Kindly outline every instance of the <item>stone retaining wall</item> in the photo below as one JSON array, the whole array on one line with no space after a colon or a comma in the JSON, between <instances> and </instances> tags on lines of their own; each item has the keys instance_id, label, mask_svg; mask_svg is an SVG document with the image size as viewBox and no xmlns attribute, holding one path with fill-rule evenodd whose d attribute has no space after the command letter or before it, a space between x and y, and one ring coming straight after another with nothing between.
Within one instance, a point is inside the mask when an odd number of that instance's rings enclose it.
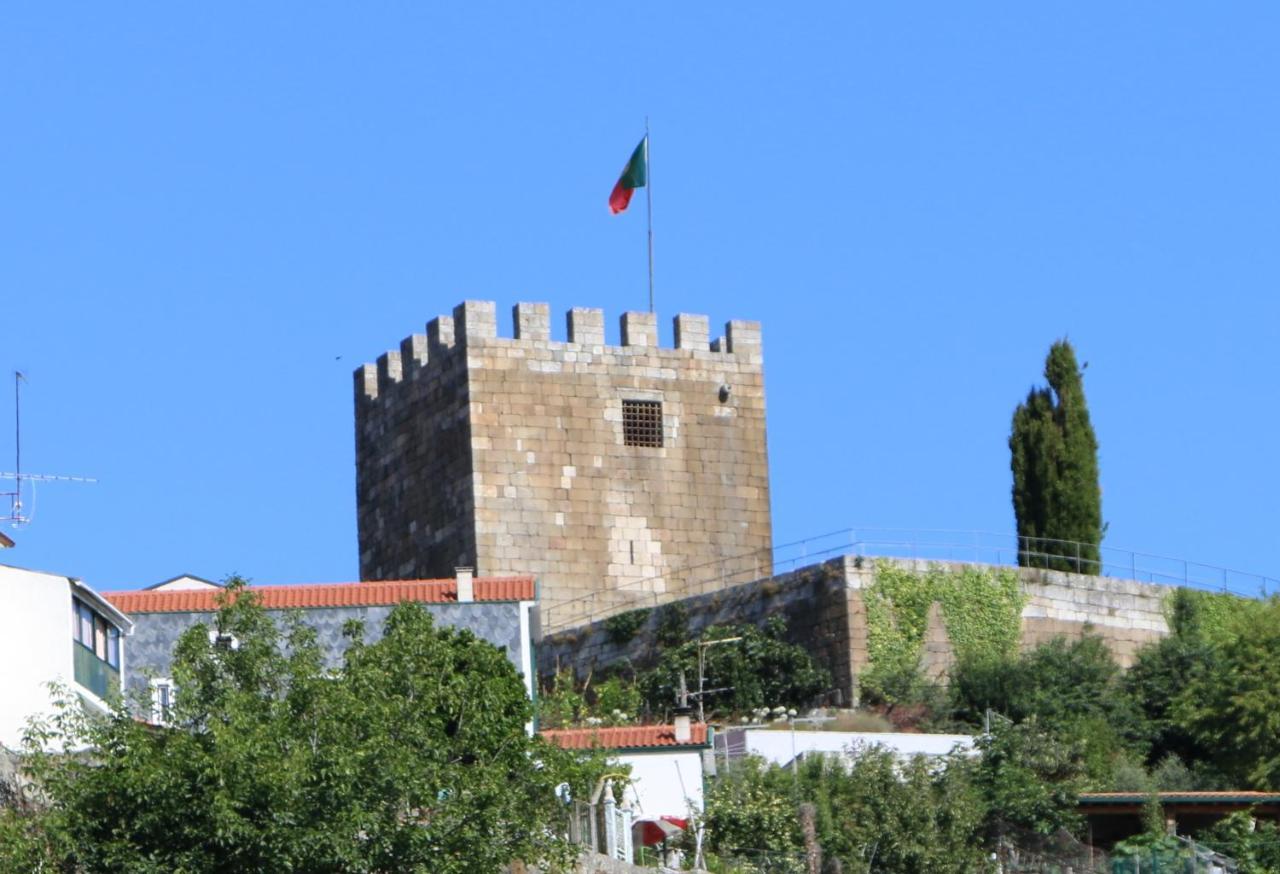
<instances>
[{"instance_id":1,"label":"stone retaining wall","mask_svg":"<svg viewBox=\"0 0 1280 874\"><path fill-rule=\"evenodd\" d=\"M862 592L874 584L876 559L847 555L792 572L676 601L652 609L632 639L621 641L611 638L606 620L547 636L539 645L539 670L545 677L566 666L581 674L625 661L641 667L653 661L657 650L655 641L665 611L683 609L687 615L686 639L695 639L710 626L738 623L761 625L773 615L787 619L789 640L805 647L831 671L838 698L844 702L856 700L856 677L868 665L866 612ZM1059 636L1074 640L1088 633L1101 637L1121 664L1130 665L1140 648L1169 634L1164 607L1172 586L1030 568L1015 568L1027 600L1021 615L1021 646L1026 650ZM939 605L933 607L926 633L921 667L931 676L942 680L955 660ZM955 570L967 566L961 563L890 559L894 565L922 572L932 566Z\"/></svg>"}]
</instances>

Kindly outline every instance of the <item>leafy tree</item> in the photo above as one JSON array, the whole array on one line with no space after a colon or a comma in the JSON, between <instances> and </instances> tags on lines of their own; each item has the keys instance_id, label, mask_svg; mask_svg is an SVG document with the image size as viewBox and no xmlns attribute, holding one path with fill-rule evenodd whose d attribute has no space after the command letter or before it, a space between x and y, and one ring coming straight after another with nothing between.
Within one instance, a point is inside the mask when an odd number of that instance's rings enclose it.
<instances>
[{"instance_id":1,"label":"leafy tree","mask_svg":"<svg viewBox=\"0 0 1280 874\"><path fill-rule=\"evenodd\" d=\"M704 704L709 719L713 715L742 714L761 707L798 707L810 704L831 688L830 675L800 646L787 642L785 620L775 616L761 629L751 625L714 627L705 632L704 641L738 637L742 640L704 648L704 683L708 689L720 690L706 694ZM657 665L639 677L638 683L648 707L653 713L664 714L675 705L682 670L690 691L696 691L699 655L699 641L690 640L662 652Z\"/></svg>"},{"instance_id":2,"label":"leafy tree","mask_svg":"<svg viewBox=\"0 0 1280 874\"><path fill-rule=\"evenodd\" d=\"M1180 588L1170 597L1169 608L1170 635L1142 649L1123 679L1124 690L1138 712L1148 748L1147 761L1153 766L1174 756L1185 763L1200 763L1211 758L1210 751L1199 745L1175 717L1173 706L1181 691L1192 678L1211 668L1217 657L1216 650L1202 623L1202 601L1196 594Z\"/></svg>"},{"instance_id":3,"label":"leafy tree","mask_svg":"<svg viewBox=\"0 0 1280 874\"><path fill-rule=\"evenodd\" d=\"M1227 816L1196 836L1198 841L1218 852L1235 860L1239 865L1239 874L1280 874L1280 829L1275 822L1260 820L1255 822L1252 811L1238 811Z\"/></svg>"},{"instance_id":4,"label":"leafy tree","mask_svg":"<svg viewBox=\"0 0 1280 874\"><path fill-rule=\"evenodd\" d=\"M973 764L960 756L937 762L918 755L905 762L886 749L876 748L859 753L848 767L841 761L823 756L805 763L800 778L817 805L820 841L826 854L841 859L847 872L924 872L966 874L988 870L982 835L986 810L980 793L973 782Z\"/></svg>"},{"instance_id":5,"label":"leafy tree","mask_svg":"<svg viewBox=\"0 0 1280 874\"><path fill-rule=\"evenodd\" d=\"M168 729L138 723L121 701L106 718L89 717L70 700L29 740L29 770L49 802L46 825L60 863L83 872L452 872L498 871L514 859L558 865L570 852L557 835L565 814L555 789L565 782L584 795L590 778L568 755L525 734L532 710L516 671L500 651L465 631L436 627L422 606L406 603L392 610L380 641L365 645L357 623L347 629L351 641L341 671L327 671L313 631L295 619L282 630L239 583L232 584L217 615L214 642L205 626L192 627L177 644L173 672L180 690ZM88 757L45 752L51 744L92 750Z\"/></svg>"},{"instance_id":6,"label":"leafy tree","mask_svg":"<svg viewBox=\"0 0 1280 874\"><path fill-rule=\"evenodd\" d=\"M69 870L59 862L67 856L66 848L59 834L51 828L47 811L34 795L30 786L23 786L17 776L4 773L6 751L0 747L0 872L32 872Z\"/></svg>"},{"instance_id":7,"label":"leafy tree","mask_svg":"<svg viewBox=\"0 0 1280 874\"><path fill-rule=\"evenodd\" d=\"M1098 637L1087 636L1071 642L1059 637L1013 659L973 660L959 664L953 673L951 689L957 718L972 725L983 725L987 709L1017 722L1035 718L1042 729L1066 742L1077 744L1096 783L1110 785L1113 762L1127 751L1144 752L1142 723L1130 697L1124 694L1122 671L1102 641Z\"/></svg>"},{"instance_id":8,"label":"leafy tree","mask_svg":"<svg viewBox=\"0 0 1280 874\"><path fill-rule=\"evenodd\" d=\"M972 780L986 803L988 835L994 838L1012 828L1047 835L1062 829L1073 830L1080 824L1075 799L1085 784L1085 757L1080 742L1065 741L1046 729L1033 717L1017 725L997 718L990 732L979 736L976 744L981 754Z\"/></svg>"},{"instance_id":9,"label":"leafy tree","mask_svg":"<svg viewBox=\"0 0 1280 874\"><path fill-rule=\"evenodd\" d=\"M747 759L713 784L708 796L707 839L713 851L723 857L752 859L779 853L795 867L804 850L800 805L814 805L817 837L824 858L838 861L845 874L928 872L980 872L988 869L982 843L983 803L971 779L972 764L960 757L931 762L920 756L904 762L886 750L874 747L846 759L819 756L804 761L794 770Z\"/></svg>"},{"instance_id":10,"label":"leafy tree","mask_svg":"<svg viewBox=\"0 0 1280 874\"><path fill-rule=\"evenodd\" d=\"M1081 375L1072 346L1065 339L1053 343L1043 371L1049 386L1031 389L1025 402L1015 409L1009 441L1013 479L1012 496L1020 544L1019 563L1095 574L1101 569L1099 548L1104 535L1097 458L1097 441L1090 421Z\"/></svg>"},{"instance_id":11,"label":"leafy tree","mask_svg":"<svg viewBox=\"0 0 1280 874\"><path fill-rule=\"evenodd\" d=\"M1201 669L1191 673L1174 701L1173 720L1201 750L1211 751L1212 762L1239 788L1280 789L1280 600L1272 599L1252 609L1241 611L1232 624L1231 633L1215 646L1215 658Z\"/></svg>"},{"instance_id":12,"label":"leafy tree","mask_svg":"<svg viewBox=\"0 0 1280 874\"><path fill-rule=\"evenodd\" d=\"M795 775L753 756L734 763L709 788L706 800L706 820L707 838L710 849L720 855L731 856L760 852L773 853L799 853L803 846L797 816Z\"/></svg>"},{"instance_id":13,"label":"leafy tree","mask_svg":"<svg viewBox=\"0 0 1280 874\"><path fill-rule=\"evenodd\" d=\"M561 669L540 691L537 704L539 728L563 728L576 725L587 715L588 707L585 697L578 689L573 672L568 669Z\"/></svg>"}]
</instances>

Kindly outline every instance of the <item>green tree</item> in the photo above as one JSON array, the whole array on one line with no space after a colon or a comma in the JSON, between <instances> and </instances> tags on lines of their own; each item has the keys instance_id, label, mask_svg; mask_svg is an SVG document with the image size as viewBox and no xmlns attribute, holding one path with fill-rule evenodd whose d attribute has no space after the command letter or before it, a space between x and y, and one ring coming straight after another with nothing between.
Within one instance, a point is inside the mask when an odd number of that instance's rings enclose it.
<instances>
[{"instance_id":1,"label":"green tree","mask_svg":"<svg viewBox=\"0 0 1280 874\"><path fill-rule=\"evenodd\" d=\"M704 704L708 716L717 715L743 714L760 707L798 707L810 704L831 688L830 675L801 646L787 642L785 620L775 615L762 629L749 625L712 627L705 632L703 640L742 638L736 641L703 648L705 688L719 690L706 695ZM691 640L661 652L657 665L636 678L647 705L652 713L663 714L674 707L682 670L690 692L696 691L699 660L699 641Z\"/></svg>"},{"instance_id":2,"label":"green tree","mask_svg":"<svg viewBox=\"0 0 1280 874\"><path fill-rule=\"evenodd\" d=\"M871 748L846 758L818 756L805 760L794 770L751 759L738 763L711 787L707 801L707 839L712 851L724 858L753 860L779 855L790 865L785 870L802 870L803 841L800 805L814 804L818 842L826 859L838 860L845 874L891 873L958 874L988 870L982 839L985 808L972 780L973 764L959 756L934 762L918 756L904 762L883 748Z\"/></svg>"},{"instance_id":3,"label":"green tree","mask_svg":"<svg viewBox=\"0 0 1280 874\"><path fill-rule=\"evenodd\" d=\"M1100 545L1104 535L1097 458L1097 442L1086 403L1081 372L1072 347L1065 339L1053 343L1043 371L1049 386L1031 389L1025 402L1015 409L1009 441L1013 479L1012 496L1020 544L1019 564L1096 574L1101 570Z\"/></svg>"},{"instance_id":4,"label":"green tree","mask_svg":"<svg viewBox=\"0 0 1280 874\"><path fill-rule=\"evenodd\" d=\"M959 664L953 673L951 686L956 718L973 725L984 725L987 709L1016 722L1036 719L1042 730L1079 748L1094 782L1109 789L1113 764L1123 753L1144 754L1146 732L1131 697L1124 694L1123 673L1100 638L1087 636L1072 642L1059 637L1013 659L970 660Z\"/></svg>"},{"instance_id":5,"label":"green tree","mask_svg":"<svg viewBox=\"0 0 1280 874\"><path fill-rule=\"evenodd\" d=\"M1146 760L1153 767L1173 756L1193 767L1211 759L1210 752L1195 741L1174 715L1174 705L1183 688L1195 677L1212 668L1217 656L1216 648L1203 626L1202 611L1203 602L1199 595L1180 588L1174 592L1169 601L1170 635L1140 650L1133 664L1123 677L1123 686L1139 715L1148 750ZM1195 788L1207 789L1213 786L1202 785Z\"/></svg>"},{"instance_id":6,"label":"green tree","mask_svg":"<svg viewBox=\"0 0 1280 874\"><path fill-rule=\"evenodd\" d=\"M978 737L977 746L981 754L972 780L985 802L988 836L994 838L1012 829L1047 835L1061 829L1074 830L1080 822L1075 799L1085 784L1086 760L1080 743L1063 739L1045 729L1034 717L1020 724L1013 724L1001 719L995 720L991 731Z\"/></svg>"},{"instance_id":7,"label":"green tree","mask_svg":"<svg viewBox=\"0 0 1280 874\"><path fill-rule=\"evenodd\" d=\"M1272 599L1240 612L1230 626L1230 632L1215 647L1215 658L1200 670L1190 673L1175 700L1172 719L1200 749L1210 751L1214 765L1237 787L1273 791L1280 788L1280 600Z\"/></svg>"},{"instance_id":8,"label":"green tree","mask_svg":"<svg viewBox=\"0 0 1280 874\"><path fill-rule=\"evenodd\" d=\"M1233 859L1238 863L1240 874L1280 874L1280 829L1275 822L1260 820L1255 821L1252 811L1238 811L1229 815L1197 835L1197 840L1216 851Z\"/></svg>"},{"instance_id":9,"label":"green tree","mask_svg":"<svg viewBox=\"0 0 1280 874\"><path fill-rule=\"evenodd\" d=\"M803 764L800 779L817 806L819 834L825 855L841 858L846 872L930 872L934 874L969 874L990 869L983 848L983 825L987 810L973 778L973 764L960 756L937 761L918 756L905 761L881 747L860 752L849 765L835 758L818 757Z\"/></svg>"},{"instance_id":10,"label":"green tree","mask_svg":"<svg viewBox=\"0 0 1280 874\"><path fill-rule=\"evenodd\" d=\"M28 769L48 801L46 830L57 837L51 852L70 870L89 872L448 872L497 872L514 859L560 865L571 851L559 837L565 814L556 789L566 782L582 797L591 778L568 755L525 734L532 710L518 675L500 650L464 631L436 627L422 606L405 603L392 610L380 641L365 645L357 623L347 629L350 641L341 671L327 671L313 631L295 618L282 630L239 583L233 583L217 616L215 637L202 625L187 631L176 648L173 672L179 691L170 728L156 728L136 721L123 701L105 718L89 717L69 700L30 740ZM67 756L44 752L52 745L90 750L87 756Z\"/></svg>"}]
</instances>

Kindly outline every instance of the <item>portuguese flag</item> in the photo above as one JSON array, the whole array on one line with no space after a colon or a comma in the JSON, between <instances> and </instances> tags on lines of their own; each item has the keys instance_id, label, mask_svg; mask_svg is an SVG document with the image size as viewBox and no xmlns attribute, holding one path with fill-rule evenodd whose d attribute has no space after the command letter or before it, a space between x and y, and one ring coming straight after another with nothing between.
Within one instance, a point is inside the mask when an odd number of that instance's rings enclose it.
<instances>
[{"instance_id":1,"label":"portuguese flag","mask_svg":"<svg viewBox=\"0 0 1280 874\"><path fill-rule=\"evenodd\" d=\"M609 207L612 213L616 215L626 210L635 189L645 187L647 183L648 139L646 135L636 147L609 196Z\"/></svg>"}]
</instances>

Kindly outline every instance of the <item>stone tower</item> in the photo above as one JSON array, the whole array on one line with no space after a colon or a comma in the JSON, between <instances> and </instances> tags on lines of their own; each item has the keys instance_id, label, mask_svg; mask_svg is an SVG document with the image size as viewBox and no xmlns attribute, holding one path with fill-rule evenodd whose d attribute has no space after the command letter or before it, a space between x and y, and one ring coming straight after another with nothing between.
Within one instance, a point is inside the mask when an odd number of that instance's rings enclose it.
<instances>
[{"instance_id":1,"label":"stone tower","mask_svg":"<svg viewBox=\"0 0 1280 874\"><path fill-rule=\"evenodd\" d=\"M771 532L760 324L733 320L719 339L710 339L706 316L676 315L674 348L660 348L654 314L630 312L621 316L621 346L606 346L603 311L576 307L567 314L567 341L552 341L548 305L522 303L513 307L513 338L498 336L494 303L469 301L429 323L425 335L415 335L355 373L357 494L361 579L374 580L452 576L460 565L486 575L533 573L539 578L545 620L557 625L646 603L714 581L739 582L771 574Z\"/></svg>"}]
</instances>

